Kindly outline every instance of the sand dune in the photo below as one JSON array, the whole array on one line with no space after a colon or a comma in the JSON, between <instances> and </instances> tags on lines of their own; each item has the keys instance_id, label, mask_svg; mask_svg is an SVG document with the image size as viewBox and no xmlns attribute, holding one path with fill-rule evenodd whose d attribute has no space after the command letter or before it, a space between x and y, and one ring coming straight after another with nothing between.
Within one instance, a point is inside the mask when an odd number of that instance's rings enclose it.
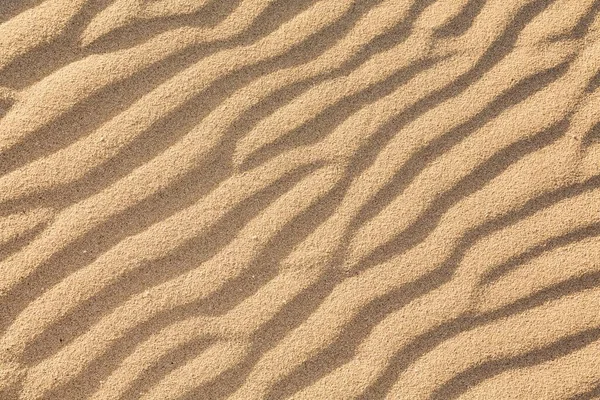
<instances>
[{"instance_id":1,"label":"sand dune","mask_svg":"<svg viewBox=\"0 0 600 400\"><path fill-rule=\"evenodd\" d=\"M97 399L593 399L600 394L600 0L8 0L0 4L0 399Z\"/></svg>"}]
</instances>

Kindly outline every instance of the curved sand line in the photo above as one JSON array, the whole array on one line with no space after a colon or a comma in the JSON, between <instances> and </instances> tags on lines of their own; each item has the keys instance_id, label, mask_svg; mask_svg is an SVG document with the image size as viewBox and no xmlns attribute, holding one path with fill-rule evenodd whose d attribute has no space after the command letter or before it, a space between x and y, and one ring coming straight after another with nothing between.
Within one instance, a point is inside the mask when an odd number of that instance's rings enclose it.
<instances>
[{"instance_id":1,"label":"curved sand line","mask_svg":"<svg viewBox=\"0 0 600 400\"><path fill-rule=\"evenodd\" d=\"M100 6L84 1L43 0L0 23L0 74L15 61L43 56L45 46L82 54L32 83L23 84L15 73L0 87L0 161L12 165L0 179L0 311L6 311L0 338L0 399L40 399L345 398L571 399L597 391L600 288L600 90L600 3L596 0L441 0L307 1L295 15L285 15L286 1L236 0L214 26L185 25L213 11L215 2L111 0ZM42 135L51 140L77 121L71 115L101 94L157 71L164 77L126 105L110 95L94 127L51 146L52 151L7 161ZM148 218L142 229L126 233L74 267L48 270L79 258L75 251L119 225L122 219ZM102 169L133 160L138 145L153 149L149 131L168 120L174 124L175 140L115 175ZM212 168L224 171L208 192L178 203L172 192L192 175ZM240 211L245 215L207 259L196 263L190 243L209 246L215 230L225 230ZM197 119L178 111L203 100L218 83L229 91ZM181 259L188 266L144 285L135 281ZM73 201L64 190L78 190L106 172L106 183ZM267 17L276 18L270 32L252 32L253 23ZM149 208L154 215L144 215L140 205L160 199L174 209ZM133 46L126 40L129 27L147 35ZM149 23L155 19L174 24L159 33ZM307 48L320 34L328 40L318 51ZM83 328L68 327L93 309ZM125 296L105 301L105 293L122 289ZM276 193L266 204L254 204L269 190ZM40 349L46 345L51 349L31 358L29 347ZM95 53L107 41L115 51ZM74 21L88 21L76 30Z\"/></svg>"}]
</instances>

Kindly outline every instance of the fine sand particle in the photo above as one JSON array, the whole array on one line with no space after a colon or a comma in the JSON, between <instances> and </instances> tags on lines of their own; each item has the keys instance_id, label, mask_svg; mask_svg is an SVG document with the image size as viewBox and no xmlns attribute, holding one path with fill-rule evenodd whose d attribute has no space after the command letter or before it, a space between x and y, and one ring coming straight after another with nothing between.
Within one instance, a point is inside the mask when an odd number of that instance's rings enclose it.
<instances>
[{"instance_id":1,"label":"fine sand particle","mask_svg":"<svg viewBox=\"0 0 600 400\"><path fill-rule=\"evenodd\" d=\"M600 399L600 0L0 0L0 400L252 399L474 399Z\"/></svg>"}]
</instances>

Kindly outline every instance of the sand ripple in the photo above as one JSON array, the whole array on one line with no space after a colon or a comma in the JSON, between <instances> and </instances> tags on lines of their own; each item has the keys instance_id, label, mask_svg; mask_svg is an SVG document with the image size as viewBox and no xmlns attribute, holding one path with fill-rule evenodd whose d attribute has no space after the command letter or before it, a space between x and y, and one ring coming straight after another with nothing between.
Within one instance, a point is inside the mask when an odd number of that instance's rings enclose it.
<instances>
[{"instance_id":1,"label":"sand ripple","mask_svg":"<svg viewBox=\"0 0 600 400\"><path fill-rule=\"evenodd\" d=\"M600 392L600 0L27 0L0 2L0 399L456 399L592 399Z\"/></svg>"}]
</instances>

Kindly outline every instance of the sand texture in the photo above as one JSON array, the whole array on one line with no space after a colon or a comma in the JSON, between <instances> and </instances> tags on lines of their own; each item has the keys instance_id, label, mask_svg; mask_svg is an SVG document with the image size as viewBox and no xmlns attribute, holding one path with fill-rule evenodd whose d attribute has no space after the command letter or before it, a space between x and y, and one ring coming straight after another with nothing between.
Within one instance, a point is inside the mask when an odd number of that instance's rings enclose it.
<instances>
[{"instance_id":1,"label":"sand texture","mask_svg":"<svg viewBox=\"0 0 600 400\"><path fill-rule=\"evenodd\" d=\"M600 399L600 0L0 0L0 400L385 399L417 400Z\"/></svg>"}]
</instances>

